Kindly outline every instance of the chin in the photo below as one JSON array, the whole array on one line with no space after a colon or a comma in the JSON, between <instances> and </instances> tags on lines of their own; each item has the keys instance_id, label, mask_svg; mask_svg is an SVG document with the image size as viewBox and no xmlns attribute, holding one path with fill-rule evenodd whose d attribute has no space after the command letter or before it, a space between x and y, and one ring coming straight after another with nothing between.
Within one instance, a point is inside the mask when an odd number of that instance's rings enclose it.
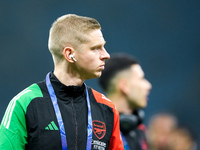
<instances>
[{"instance_id":1,"label":"chin","mask_svg":"<svg viewBox=\"0 0 200 150\"><path fill-rule=\"evenodd\" d=\"M97 78L101 76L101 74L96 76L98 77Z\"/></svg>"},{"instance_id":2,"label":"chin","mask_svg":"<svg viewBox=\"0 0 200 150\"><path fill-rule=\"evenodd\" d=\"M146 107L148 105L146 104L138 104L138 108L141 108L142 109Z\"/></svg>"},{"instance_id":3,"label":"chin","mask_svg":"<svg viewBox=\"0 0 200 150\"><path fill-rule=\"evenodd\" d=\"M102 74L101 70L100 72L98 72L95 74L96 78L100 77Z\"/></svg>"},{"instance_id":4,"label":"chin","mask_svg":"<svg viewBox=\"0 0 200 150\"><path fill-rule=\"evenodd\" d=\"M91 75L88 79L92 79L97 78L101 76L101 74L95 74Z\"/></svg>"}]
</instances>

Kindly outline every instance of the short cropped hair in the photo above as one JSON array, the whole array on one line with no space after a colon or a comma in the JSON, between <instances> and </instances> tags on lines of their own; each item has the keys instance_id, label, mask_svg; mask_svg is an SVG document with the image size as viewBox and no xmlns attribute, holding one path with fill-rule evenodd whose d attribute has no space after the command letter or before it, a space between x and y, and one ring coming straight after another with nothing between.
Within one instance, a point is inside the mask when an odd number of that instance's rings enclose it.
<instances>
[{"instance_id":1,"label":"short cropped hair","mask_svg":"<svg viewBox=\"0 0 200 150\"><path fill-rule=\"evenodd\" d=\"M117 53L115 54L111 55L110 59L105 61L105 68L102 72L102 74L100 78L99 79L99 83L104 91L108 94L110 88L111 89L113 88L110 86L115 86L111 84L111 82L115 76L121 72L126 70L130 68L134 64L139 64L138 60L134 57L124 53Z\"/></svg>"},{"instance_id":2,"label":"short cropped hair","mask_svg":"<svg viewBox=\"0 0 200 150\"><path fill-rule=\"evenodd\" d=\"M76 49L81 44L87 42L87 38L86 34L87 34L91 31L97 29L101 29L101 27L98 21L93 18L80 16L73 14L66 14L68 15L64 15L58 18L52 25L49 32L49 36L48 47L52 55L53 55L54 61L58 62L64 58L62 54L63 50L65 46L69 45Z\"/></svg>"}]
</instances>

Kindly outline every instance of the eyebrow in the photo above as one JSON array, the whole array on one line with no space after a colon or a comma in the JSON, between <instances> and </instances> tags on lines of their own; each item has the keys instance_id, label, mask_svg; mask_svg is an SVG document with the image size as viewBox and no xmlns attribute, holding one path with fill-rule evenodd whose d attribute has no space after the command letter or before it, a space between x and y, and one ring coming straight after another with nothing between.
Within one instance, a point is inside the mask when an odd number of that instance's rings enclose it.
<instances>
[{"instance_id":1,"label":"eyebrow","mask_svg":"<svg viewBox=\"0 0 200 150\"><path fill-rule=\"evenodd\" d=\"M103 45L103 47L106 43L106 42L105 40L103 44L99 44L98 44L94 46L91 47L91 49L97 48L102 46Z\"/></svg>"}]
</instances>

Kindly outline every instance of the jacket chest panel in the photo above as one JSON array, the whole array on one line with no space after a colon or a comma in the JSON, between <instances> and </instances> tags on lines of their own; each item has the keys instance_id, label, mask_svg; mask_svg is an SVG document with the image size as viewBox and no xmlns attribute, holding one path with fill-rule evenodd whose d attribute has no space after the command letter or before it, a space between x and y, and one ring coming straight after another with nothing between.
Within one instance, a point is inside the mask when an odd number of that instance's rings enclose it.
<instances>
[{"instance_id":1,"label":"jacket chest panel","mask_svg":"<svg viewBox=\"0 0 200 150\"><path fill-rule=\"evenodd\" d=\"M56 150L61 148L60 141L60 134L59 127L54 110L53 106L50 100L46 98L47 99L38 100L34 102L29 108L27 112L27 122L29 138L29 143L32 143L32 145L41 145L38 147L46 149L47 144L51 150L53 146ZM87 104L82 104L80 108L78 105L74 104L74 108L72 110L72 104L68 103L67 105L59 103L62 116L65 128L68 143L69 147L73 147L76 139L82 146L78 145L78 147L85 147L82 145L86 145L87 133ZM98 105L93 105L91 102L93 125L92 149L108 149L109 145L110 138L112 134L113 126L113 120L108 119L112 117L113 113L111 109L108 109L108 107L100 104ZM77 129L75 124L77 123ZM77 131L78 135L75 135ZM77 115L74 115L74 111L75 113Z\"/></svg>"}]
</instances>

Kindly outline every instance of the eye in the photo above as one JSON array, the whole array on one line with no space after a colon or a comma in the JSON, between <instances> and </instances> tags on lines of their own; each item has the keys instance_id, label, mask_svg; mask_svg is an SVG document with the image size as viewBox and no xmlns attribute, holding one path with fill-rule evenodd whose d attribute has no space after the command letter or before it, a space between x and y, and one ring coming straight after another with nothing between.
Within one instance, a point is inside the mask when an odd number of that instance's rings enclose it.
<instances>
[{"instance_id":1,"label":"eye","mask_svg":"<svg viewBox=\"0 0 200 150\"><path fill-rule=\"evenodd\" d=\"M93 50L100 50L101 49L100 45L99 47L95 47L91 49Z\"/></svg>"}]
</instances>

